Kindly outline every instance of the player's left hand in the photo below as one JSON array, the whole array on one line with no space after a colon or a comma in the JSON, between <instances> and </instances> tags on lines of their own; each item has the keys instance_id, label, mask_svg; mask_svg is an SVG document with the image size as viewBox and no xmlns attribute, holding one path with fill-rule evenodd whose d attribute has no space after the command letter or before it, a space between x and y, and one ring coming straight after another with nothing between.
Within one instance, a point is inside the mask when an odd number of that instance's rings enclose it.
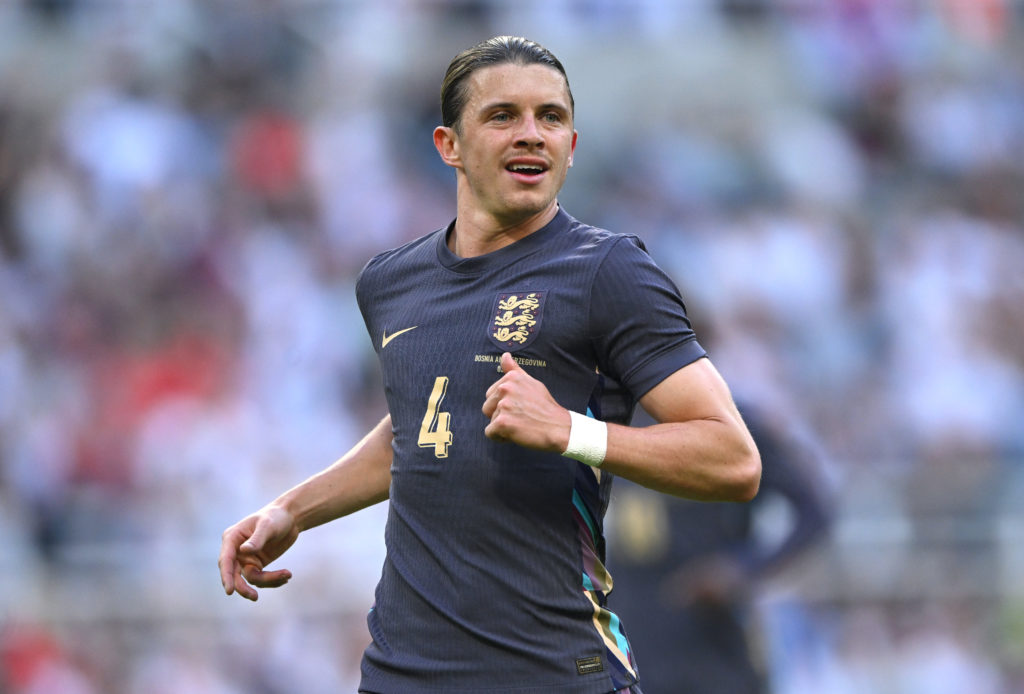
<instances>
[{"instance_id":1,"label":"player's left hand","mask_svg":"<svg viewBox=\"0 0 1024 694\"><path fill-rule=\"evenodd\" d=\"M494 441L511 442L531 449L563 452L568 444L571 419L568 411L556 402L544 384L531 376L507 352L502 354L500 365L504 375L486 391L482 412L491 420L485 429L485 435Z\"/></svg>"}]
</instances>

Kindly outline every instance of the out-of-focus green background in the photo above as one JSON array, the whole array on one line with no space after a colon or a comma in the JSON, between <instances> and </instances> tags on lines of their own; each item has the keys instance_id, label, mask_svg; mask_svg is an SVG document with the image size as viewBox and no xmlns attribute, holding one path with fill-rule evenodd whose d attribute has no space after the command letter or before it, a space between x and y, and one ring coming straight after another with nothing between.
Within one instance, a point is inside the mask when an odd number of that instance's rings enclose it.
<instances>
[{"instance_id":1,"label":"out-of-focus green background","mask_svg":"<svg viewBox=\"0 0 1024 694\"><path fill-rule=\"evenodd\" d=\"M431 142L443 69L456 52L493 34L524 34L551 48L565 63L576 99L579 147L561 202L574 217L639 236L680 286L699 331L705 325L715 362L738 394L758 402L816 444L836 518L827 539L798 565L760 588L755 601L777 694L1009 694L1024 689L1024 5L1010 0L548 0L316 2L293 0L11 0L0 4L0 692L7 694L313 694L355 691L371 593L381 563L384 505L309 532L282 562L296 577L254 605L222 593L215 564L222 529L342 454L384 412L374 357L352 296L355 275L372 254L447 224L453 212L453 174L439 162Z\"/></svg>"}]
</instances>

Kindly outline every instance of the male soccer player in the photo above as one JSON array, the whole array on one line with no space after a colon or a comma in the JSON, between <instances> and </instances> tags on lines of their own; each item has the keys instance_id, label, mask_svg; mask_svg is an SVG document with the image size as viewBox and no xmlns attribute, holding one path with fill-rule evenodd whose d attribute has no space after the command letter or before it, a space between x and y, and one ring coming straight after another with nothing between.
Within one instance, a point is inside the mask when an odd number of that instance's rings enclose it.
<instances>
[{"instance_id":1,"label":"male soccer player","mask_svg":"<svg viewBox=\"0 0 1024 694\"><path fill-rule=\"evenodd\" d=\"M457 176L457 217L446 227L370 260L357 283L357 298L381 365L389 414L344 457L224 532L219 563L224 589L255 601L258 587L280 587L291 577L286 569L266 570L304 530L390 498L386 535L387 556L368 621L372 641L363 657L361 687L363 692L486 692L602 694L638 689L634 661L623 627L605 605L612 581L605 569L602 521L614 474L657 490L700 499L747 500L758 491L759 455L724 383L696 340L676 288L651 260L635 236L615 234L580 223L559 207L556 197L571 165L576 144L573 100L563 66L548 50L524 38L496 37L462 52L450 64L442 85L442 124L433 133L436 150ZM637 401L658 423L642 429L626 426Z\"/></svg>"}]
</instances>

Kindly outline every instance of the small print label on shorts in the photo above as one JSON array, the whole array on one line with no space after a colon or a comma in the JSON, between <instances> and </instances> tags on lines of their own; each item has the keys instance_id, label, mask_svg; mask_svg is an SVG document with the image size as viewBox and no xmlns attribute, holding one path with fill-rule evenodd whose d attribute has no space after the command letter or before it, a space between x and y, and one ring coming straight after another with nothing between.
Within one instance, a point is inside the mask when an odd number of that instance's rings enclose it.
<instances>
[{"instance_id":1,"label":"small print label on shorts","mask_svg":"<svg viewBox=\"0 0 1024 694\"><path fill-rule=\"evenodd\" d=\"M585 675L603 671L604 669L603 663L599 655L575 660L577 669L579 675Z\"/></svg>"}]
</instances>

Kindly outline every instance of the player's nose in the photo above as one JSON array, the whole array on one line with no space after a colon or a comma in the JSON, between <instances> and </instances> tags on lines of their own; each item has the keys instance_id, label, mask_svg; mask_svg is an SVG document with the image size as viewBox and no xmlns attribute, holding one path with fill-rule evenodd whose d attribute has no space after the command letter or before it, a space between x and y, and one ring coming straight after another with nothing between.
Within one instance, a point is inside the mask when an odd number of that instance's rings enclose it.
<instances>
[{"instance_id":1,"label":"player's nose","mask_svg":"<svg viewBox=\"0 0 1024 694\"><path fill-rule=\"evenodd\" d=\"M517 134L517 145L527 147L542 147L544 143L543 135L535 118L523 118L520 122L519 132Z\"/></svg>"}]
</instances>

